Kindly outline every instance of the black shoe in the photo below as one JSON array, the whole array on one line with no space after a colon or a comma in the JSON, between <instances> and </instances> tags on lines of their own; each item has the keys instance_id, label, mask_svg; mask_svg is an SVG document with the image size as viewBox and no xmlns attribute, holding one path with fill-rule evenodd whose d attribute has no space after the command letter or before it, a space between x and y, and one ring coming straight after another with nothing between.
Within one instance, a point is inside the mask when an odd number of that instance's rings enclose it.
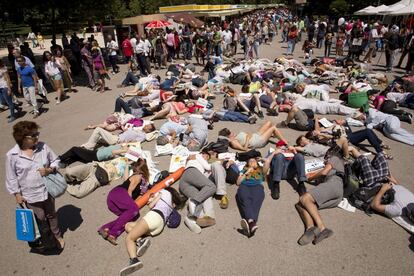
<instances>
[{"instance_id":1,"label":"black shoe","mask_svg":"<svg viewBox=\"0 0 414 276\"><path fill-rule=\"evenodd\" d=\"M412 124L413 116L411 113L406 113L407 121L406 122L410 124Z\"/></svg>"},{"instance_id":2,"label":"black shoe","mask_svg":"<svg viewBox=\"0 0 414 276\"><path fill-rule=\"evenodd\" d=\"M410 123L408 124L412 124L412 117L410 116L406 113L406 114L401 115L400 117L400 121Z\"/></svg>"},{"instance_id":3,"label":"black shoe","mask_svg":"<svg viewBox=\"0 0 414 276\"><path fill-rule=\"evenodd\" d=\"M250 232L249 238L250 237L254 236L255 233L258 228L258 226L257 226L255 221L252 221L248 223Z\"/></svg>"},{"instance_id":4,"label":"black shoe","mask_svg":"<svg viewBox=\"0 0 414 276\"><path fill-rule=\"evenodd\" d=\"M138 270L143 267L143 265L141 261L137 258L132 258L134 259L130 259L129 264L119 272L121 276L128 275Z\"/></svg>"},{"instance_id":5,"label":"black shoe","mask_svg":"<svg viewBox=\"0 0 414 276\"><path fill-rule=\"evenodd\" d=\"M250 116L248 119L249 124L255 124L257 120L258 119L254 116Z\"/></svg>"},{"instance_id":6,"label":"black shoe","mask_svg":"<svg viewBox=\"0 0 414 276\"><path fill-rule=\"evenodd\" d=\"M305 186L303 182L299 183L299 184L297 188L297 191L299 195L300 196L301 196L307 192L305 191L307 191Z\"/></svg>"},{"instance_id":7,"label":"black shoe","mask_svg":"<svg viewBox=\"0 0 414 276\"><path fill-rule=\"evenodd\" d=\"M267 108L268 115L273 116L278 116L278 112L274 109L270 108Z\"/></svg>"},{"instance_id":8,"label":"black shoe","mask_svg":"<svg viewBox=\"0 0 414 276\"><path fill-rule=\"evenodd\" d=\"M327 238L328 238L333 235L333 231L327 228L326 228L318 234L316 236L314 240L313 239L313 244L315 245L317 244L323 240Z\"/></svg>"},{"instance_id":9,"label":"black shoe","mask_svg":"<svg viewBox=\"0 0 414 276\"><path fill-rule=\"evenodd\" d=\"M272 199L277 200L280 198L280 183L278 182L273 182L271 185L271 195Z\"/></svg>"},{"instance_id":10,"label":"black shoe","mask_svg":"<svg viewBox=\"0 0 414 276\"><path fill-rule=\"evenodd\" d=\"M263 112L261 111L260 110L257 114L259 118L264 118Z\"/></svg>"}]
</instances>

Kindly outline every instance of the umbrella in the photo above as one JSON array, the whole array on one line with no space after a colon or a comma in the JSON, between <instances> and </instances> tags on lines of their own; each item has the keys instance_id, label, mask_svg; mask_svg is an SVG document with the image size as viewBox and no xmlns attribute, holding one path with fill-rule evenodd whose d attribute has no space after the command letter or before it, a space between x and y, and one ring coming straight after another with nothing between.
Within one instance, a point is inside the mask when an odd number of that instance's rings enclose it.
<instances>
[{"instance_id":1,"label":"umbrella","mask_svg":"<svg viewBox=\"0 0 414 276\"><path fill-rule=\"evenodd\" d=\"M149 29L154 28L162 28L173 25L171 23L164 20L155 20L148 23L148 24L145 28Z\"/></svg>"}]
</instances>

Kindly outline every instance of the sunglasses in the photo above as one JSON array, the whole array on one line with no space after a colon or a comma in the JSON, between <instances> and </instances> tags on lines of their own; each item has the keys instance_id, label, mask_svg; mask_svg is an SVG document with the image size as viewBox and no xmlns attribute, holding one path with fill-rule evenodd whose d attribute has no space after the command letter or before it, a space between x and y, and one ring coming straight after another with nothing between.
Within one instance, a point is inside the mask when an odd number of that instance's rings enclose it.
<instances>
[{"instance_id":1,"label":"sunglasses","mask_svg":"<svg viewBox=\"0 0 414 276\"><path fill-rule=\"evenodd\" d=\"M27 138L35 139L39 137L40 133L38 132L34 133L35 134L24 136Z\"/></svg>"}]
</instances>

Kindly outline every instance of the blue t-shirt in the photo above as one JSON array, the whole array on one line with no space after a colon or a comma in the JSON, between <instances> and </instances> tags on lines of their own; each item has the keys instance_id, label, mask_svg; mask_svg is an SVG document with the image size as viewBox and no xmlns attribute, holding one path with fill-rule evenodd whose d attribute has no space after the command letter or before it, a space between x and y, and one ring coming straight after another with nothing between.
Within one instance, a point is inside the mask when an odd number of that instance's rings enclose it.
<instances>
[{"instance_id":1,"label":"blue t-shirt","mask_svg":"<svg viewBox=\"0 0 414 276\"><path fill-rule=\"evenodd\" d=\"M98 161L103 161L111 159L113 156L112 157L112 152L113 150L117 150L121 149L121 145L114 145L112 146L102 147L97 150L97 157Z\"/></svg>"},{"instance_id":2,"label":"blue t-shirt","mask_svg":"<svg viewBox=\"0 0 414 276\"><path fill-rule=\"evenodd\" d=\"M35 86L33 76L36 73L33 68L27 65L23 68L24 67L18 67L17 69L17 73L20 75L23 87L33 87Z\"/></svg>"},{"instance_id":3,"label":"blue t-shirt","mask_svg":"<svg viewBox=\"0 0 414 276\"><path fill-rule=\"evenodd\" d=\"M168 78L163 81L160 85L160 88L164 90L171 91L173 90L173 87L174 83L179 79L175 77L171 77L171 78L168 79Z\"/></svg>"},{"instance_id":4,"label":"blue t-shirt","mask_svg":"<svg viewBox=\"0 0 414 276\"><path fill-rule=\"evenodd\" d=\"M261 170L254 173L250 174L248 178L247 175L244 179L243 181L242 179L241 185L251 186L262 185L262 184L264 180L264 176ZM247 171L244 169L240 172L243 174Z\"/></svg>"}]
</instances>

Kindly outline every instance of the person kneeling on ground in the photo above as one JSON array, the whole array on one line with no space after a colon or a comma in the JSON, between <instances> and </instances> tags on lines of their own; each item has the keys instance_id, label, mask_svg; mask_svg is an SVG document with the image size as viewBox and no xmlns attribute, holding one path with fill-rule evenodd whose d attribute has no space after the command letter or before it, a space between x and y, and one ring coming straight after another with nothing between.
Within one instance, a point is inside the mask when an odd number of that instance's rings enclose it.
<instances>
[{"instance_id":1,"label":"person kneeling on ground","mask_svg":"<svg viewBox=\"0 0 414 276\"><path fill-rule=\"evenodd\" d=\"M344 174L344 159L331 149L325 156L325 162L326 164L324 168L308 179L310 181L324 177L324 181L311 190L307 192L299 198L299 202L295 206L305 227L305 231L298 241L299 245L306 245L313 241L315 245L323 240L332 236L333 231L326 227L319 213L318 209L334 208L341 202L343 195L343 178L337 174L340 173Z\"/></svg>"}]
</instances>

